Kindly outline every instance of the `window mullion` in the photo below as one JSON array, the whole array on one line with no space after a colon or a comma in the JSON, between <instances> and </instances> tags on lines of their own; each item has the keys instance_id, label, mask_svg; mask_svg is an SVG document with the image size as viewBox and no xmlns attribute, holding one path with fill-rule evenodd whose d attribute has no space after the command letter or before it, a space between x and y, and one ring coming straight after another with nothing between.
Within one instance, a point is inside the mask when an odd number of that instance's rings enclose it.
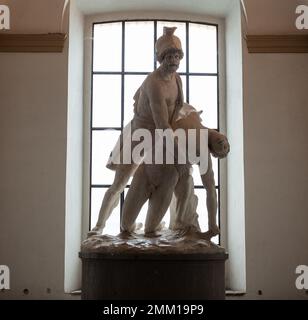
<instances>
[{"instance_id":1,"label":"window mullion","mask_svg":"<svg viewBox=\"0 0 308 320\"><path fill-rule=\"evenodd\" d=\"M122 24L122 54L121 73L121 129L123 132L124 120L124 113L125 93L125 74L124 76L125 68L125 21L123 21ZM121 194L120 199L120 223L121 225L122 215L122 210L124 202L124 190Z\"/></svg>"},{"instance_id":2,"label":"window mullion","mask_svg":"<svg viewBox=\"0 0 308 320\"><path fill-rule=\"evenodd\" d=\"M157 40L157 20L154 20L154 70L156 70L157 66L157 61L156 57L155 44Z\"/></svg>"},{"instance_id":3,"label":"window mullion","mask_svg":"<svg viewBox=\"0 0 308 320\"><path fill-rule=\"evenodd\" d=\"M189 22L186 22L186 99L189 104Z\"/></svg>"},{"instance_id":4,"label":"window mullion","mask_svg":"<svg viewBox=\"0 0 308 320\"><path fill-rule=\"evenodd\" d=\"M89 186L90 184L89 193L89 209L90 213L88 221L89 225L90 230L91 229L91 225L92 199L92 149L93 143L92 145L93 133L92 129L93 123L93 79L93 75L94 45L94 24L92 24L92 32L91 43L92 47L91 58L91 72L92 70L91 79L91 91L90 112L90 151L89 160L90 164L89 177Z\"/></svg>"},{"instance_id":5,"label":"window mullion","mask_svg":"<svg viewBox=\"0 0 308 320\"><path fill-rule=\"evenodd\" d=\"M122 25L122 52L121 71L121 128L123 131L124 117L124 99L125 91L124 93L125 87L124 80L125 62L125 23L123 20Z\"/></svg>"}]
</instances>

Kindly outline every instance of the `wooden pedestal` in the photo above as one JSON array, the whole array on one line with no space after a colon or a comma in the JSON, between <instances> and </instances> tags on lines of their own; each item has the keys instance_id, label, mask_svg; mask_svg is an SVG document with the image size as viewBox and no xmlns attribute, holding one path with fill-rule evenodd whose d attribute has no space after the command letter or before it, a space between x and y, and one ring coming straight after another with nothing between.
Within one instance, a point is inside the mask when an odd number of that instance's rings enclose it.
<instances>
[{"instance_id":1,"label":"wooden pedestal","mask_svg":"<svg viewBox=\"0 0 308 320\"><path fill-rule=\"evenodd\" d=\"M95 252L80 252L79 256L82 260L82 299L99 299L103 300L118 299L132 299L136 300L147 299L192 299L196 300L201 299L225 299L225 261L228 255L224 252L192 254L147 254L143 253L137 254L111 254Z\"/></svg>"}]
</instances>

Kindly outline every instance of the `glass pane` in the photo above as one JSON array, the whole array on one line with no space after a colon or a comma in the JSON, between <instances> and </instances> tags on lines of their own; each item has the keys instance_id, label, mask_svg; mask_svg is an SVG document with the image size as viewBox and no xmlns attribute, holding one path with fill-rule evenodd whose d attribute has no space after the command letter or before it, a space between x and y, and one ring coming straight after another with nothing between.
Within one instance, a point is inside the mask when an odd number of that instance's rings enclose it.
<instances>
[{"instance_id":1,"label":"glass pane","mask_svg":"<svg viewBox=\"0 0 308 320\"><path fill-rule=\"evenodd\" d=\"M94 35L93 58L93 71L121 71L122 63L122 25L121 21L116 23L112 23L94 24Z\"/></svg>"},{"instance_id":2,"label":"glass pane","mask_svg":"<svg viewBox=\"0 0 308 320\"><path fill-rule=\"evenodd\" d=\"M109 158L111 152L116 144L117 140L120 135L120 131L114 130L108 130L98 131L94 130L92 136L92 184L112 184L114 177L114 173L115 172L105 167Z\"/></svg>"},{"instance_id":3,"label":"glass pane","mask_svg":"<svg viewBox=\"0 0 308 320\"><path fill-rule=\"evenodd\" d=\"M169 27L177 27L174 34L175 35L181 40L182 47L184 54L184 58L181 60L179 70L178 68L177 72L186 72L186 61L185 57L186 51L186 24L184 23L165 21L158 21L157 24L157 38L158 38L163 35L163 28L164 26Z\"/></svg>"},{"instance_id":4,"label":"glass pane","mask_svg":"<svg viewBox=\"0 0 308 320\"><path fill-rule=\"evenodd\" d=\"M198 217L200 227L202 232L204 232L208 231L208 214L206 204L206 193L205 189L195 189L195 193L198 198L197 215L198 213L199 219ZM219 239L218 236L215 236L215 237L211 239L211 241L217 244L218 244ZM216 218L216 219L218 223L218 215Z\"/></svg>"},{"instance_id":5,"label":"glass pane","mask_svg":"<svg viewBox=\"0 0 308 320\"><path fill-rule=\"evenodd\" d=\"M182 85L184 100L185 103L186 101L186 83L187 83L186 81L187 77L185 76L180 76L182 81Z\"/></svg>"},{"instance_id":6,"label":"glass pane","mask_svg":"<svg viewBox=\"0 0 308 320\"><path fill-rule=\"evenodd\" d=\"M217 186L219 185L218 174L218 161L220 161L216 158L212 157L212 165L214 173L215 185Z\"/></svg>"},{"instance_id":7,"label":"glass pane","mask_svg":"<svg viewBox=\"0 0 308 320\"><path fill-rule=\"evenodd\" d=\"M134 104L134 100L133 98L137 90L141 85L146 77L146 75L126 75L124 79L125 83L125 91L124 112L124 124L126 125L133 117L134 113L134 109L133 104Z\"/></svg>"},{"instance_id":8,"label":"glass pane","mask_svg":"<svg viewBox=\"0 0 308 320\"><path fill-rule=\"evenodd\" d=\"M190 23L189 26L189 72L208 73L217 73L217 30L215 26L211 26L199 24Z\"/></svg>"},{"instance_id":9,"label":"glass pane","mask_svg":"<svg viewBox=\"0 0 308 320\"><path fill-rule=\"evenodd\" d=\"M125 22L125 71L139 71L148 72L153 70L154 66L154 23L145 21L140 21L136 22Z\"/></svg>"},{"instance_id":10,"label":"glass pane","mask_svg":"<svg viewBox=\"0 0 308 320\"><path fill-rule=\"evenodd\" d=\"M148 208L148 200L143 206L136 220L137 223L142 223L143 227L142 226L142 230L144 230L146 216ZM162 221L163 222L165 222L165 227L168 228L170 219L170 214L169 209L168 209ZM128 191L128 188L126 188L124 192L125 197Z\"/></svg>"},{"instance_id":11,"label":"glass pane","mask_svg":"<svg viewBox=\"0 0 308 320\"><path fill-rule=\"evenodd\" d=\"M103 198L107 189L108 188L92 188L91 193L91 229L95 226L97 221ZM115 208L107 221L106 225L103 232L105 234L113 235L117 235L120 231L120 201L118 205L116 208Z\"/></svg>"},{"instance_id":12,"label":"glass pane","mask_svg":"<svg viewBox=\"0 0 308 320\"><path fill-rule=\"evenodd\" d=\"M197 186L202 186L202 183L199 170L199 166L197 165L193 165L193 172L192 177L193 175L194 185Z\"/></svg>"},{"instance_id":13,"label":"glass pane","mask_svg":"<svg viewBox=\"0 0 308 320\"><path fill-rule=\"evenodd\" d=\"M121 127L121 76L117 75L93 75L93 108L92 121L93 127Z\"/></svg>"},{"instance_id":14,"label":"glass pane","mask_svg":"<svg viewBox=\"0 0 308 320\"><path fill-rule=\"evenodd\" d=\"M189 96L190 104L198 110L203 110L201 117L203 120L203 125L210 128L217 128L218 125L217 120L217 76L189 76L189 85L190 91Z\"/></svg>"},{"instance_id":15,"label":"glass pane","mask_svg":"<svg viewBox=\"0 0 308 320\"><path fill-rule=\"evenodd\" d=\"M194 165L193 168L193 172L192 177L193 175L194 185L197 186L203 186L202 181L200 175L199 167L196 165ZM215 186L218 186L219 183L218 178L218 159L213 157L212 158L212 167L214 172Z\"/></svg>"}]
</instances>

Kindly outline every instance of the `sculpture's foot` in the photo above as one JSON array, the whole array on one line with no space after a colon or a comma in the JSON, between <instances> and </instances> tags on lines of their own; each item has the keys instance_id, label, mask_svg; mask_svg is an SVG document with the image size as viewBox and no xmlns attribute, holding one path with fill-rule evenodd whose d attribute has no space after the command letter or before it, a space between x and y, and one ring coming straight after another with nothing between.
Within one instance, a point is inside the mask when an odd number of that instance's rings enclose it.
<instances>
[{"instance_id":1,"label":"sculpture's foot","mask_svg":"<svg viewBox=\"0 0 308 320\"><path fill-rule=\"evenodd\" d=\"M221 234L220 233L220 230L218 226L213 226L215 227L211 227L207 232L203 233L203 238L207 240L209 240L217 235Z\"/></svg>"},{"instance_id":2,"label":"sculpture's foot","mask_svg":"<svg viewBox=\"0 0 308 320\"><path fill-rule=\"evenodd\" d=\"M134 239L136 238L136 233L135 235L134 231L122 230L117 236L118 238L123 240Z\"/></svg>"},{"instance_id":3,"label":"sculpture's foot","mask_svg":"<svg viewBox=\"0 0 308 320\"><path fill-rule=\"evenodd\" d=\"M88 238L92 236L101 235L103 231L103 227L95 226L92 230L87 233L87 236Z\"/></svg>"},{"instance_id":4,"label":"sculpture's foot","mask_svg":"<svg viewBox=\"0 0 308 320\"><path fill-rule=\"evenodd\" d=\"M145 229L145 233L144 231L146 237L155 237L160 236L156 234L156 233L161 231L165 229L166 229L165 224L165 222L163 221L161 222L160 222L158 226L154 229Z\"/></svg>"}]
</instances>

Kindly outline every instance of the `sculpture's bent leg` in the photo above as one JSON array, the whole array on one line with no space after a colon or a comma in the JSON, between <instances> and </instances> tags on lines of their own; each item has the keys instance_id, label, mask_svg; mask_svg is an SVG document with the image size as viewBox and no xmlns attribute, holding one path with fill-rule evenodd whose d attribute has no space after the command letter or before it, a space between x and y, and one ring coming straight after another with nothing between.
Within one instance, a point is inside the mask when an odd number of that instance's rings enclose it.
<instances>
[{"instance_id":1,"label":"sculpture's bent leg","mask_svg":"<svg viewBox=\"0 0 308 320\"><path fill-rule=\"evenodd\" d=\"M159 183L155 189L152 193L149 201L149 205L145 223L145 228L144 230L146 234L153 233L159 230L161 226L161 222L170 204L172 197L174 189L178 180L179 176L178 172L174 166L165 166L161 171L160 179ZM152 173L155 174L155 172Z\"/></svg>"},{"instance_id":2,"label":"sculpture's bent leg","mask_svg":"<svg viewBox=\"0 0 308 320\"><path fill-rule=\"evenodd\" d=\"M133 232L135 229L135 221L141 209L145 202L149 199L151 192L151 186L145 173L144 172L144 167L145 166L141 165L136 172L132 181L132 183L126 196L123 207L121 223L121 232Z\"/></svg>"},{"instance_id":3,"label":"sculpture's bent leg","mask_svg":"<svg viewBox=\"0 0 308 320\"><path fill-rule=\"evenodd\" d=\"M188 173L185 174L185 175L180 178L178 182L174 191L175 191L176 203L176 210L177 216L175 220L176 221L176 225L179 224L179 225L186 224L187 216L187 208L192 195L194 191L194 184L192 176Z\"/></svg>"},{"instance_id":4,"label":"sculpture's bent leg","mask_svg":"<svg viewBox=\"0 0 308 320\"><path fill-rule=\"evenodd\" d=\"M171 230L175 229L176 218L177 214L176 209L177 204L177 200L174 193L173 194L170 205L170 216L169 229Z\"/></svg>"},{"instance_id":5,"label":"sculpture's bent leg","mask_svg":"<svg viewBox=\"0 0 308 320\"><path fill-rule=\"evenodd\" d=\"M102 202L99 214L99 217L95 227L88 233L88 237L94 235L101 234L105 226L106 222L110 216L113 210L118 204L120 196L128 182L129 178L133 175L138 166L139 165L133 164L126 164L117 166L113 183L106 192Z\"/></svg>"},{"instance_id":6,"label":"sculpture's bent leg","mask_svg":"<svg viewBox=\"0 0 308 320\"><path fill-rule=\"evenodd\" d=\"M193 227L195 230L200 231L200 227L198 221L198 215L196 211L198 202L198 198L194 193L194 182L191 175L188 170L187 173L181 176L176 186L174 191L174 195L171 202L170 209L170 221L169 228L172 230L180 229L184 229L188 227Z\"/></svg>"}]
</instances>

